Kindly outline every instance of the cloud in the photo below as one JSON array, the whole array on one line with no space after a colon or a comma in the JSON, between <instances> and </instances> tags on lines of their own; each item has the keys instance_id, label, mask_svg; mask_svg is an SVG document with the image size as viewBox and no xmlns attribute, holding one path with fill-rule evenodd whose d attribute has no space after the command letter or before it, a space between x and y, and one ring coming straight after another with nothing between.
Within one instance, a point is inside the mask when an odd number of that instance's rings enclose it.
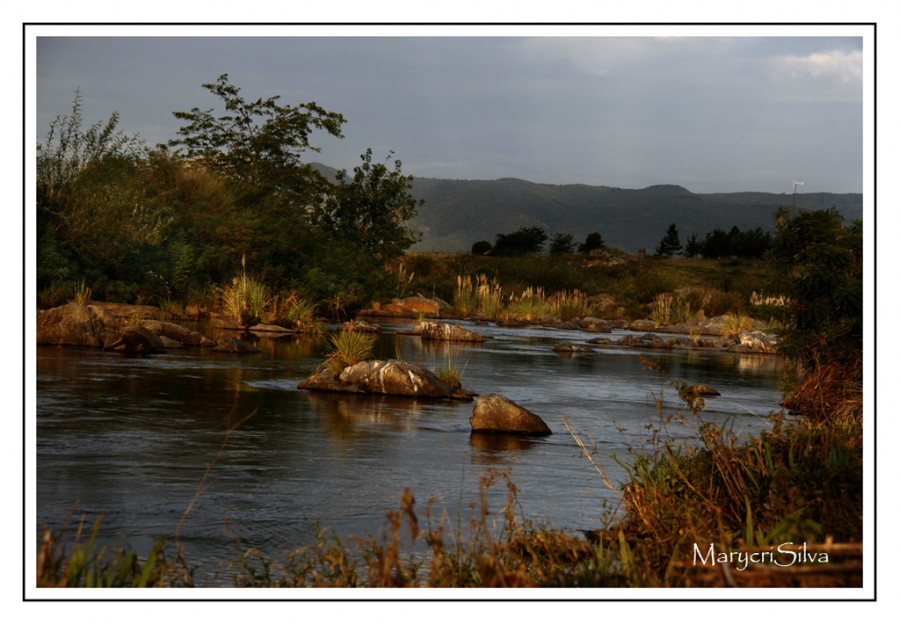
<instances>
[{"instance_id":1,"label":"cloud","mask_svg":"<svg viewBox=\"0 0 900 625\"><path fill-rule=\"evenodd\" d=\"M860 50L833 50L809 53L804 55L785 55L774 58L771 62L772 77L775 82L784 85L795 85L786 93L796 98L857 102L862 100L863 56Z\"/></svg>"}]
</instances>

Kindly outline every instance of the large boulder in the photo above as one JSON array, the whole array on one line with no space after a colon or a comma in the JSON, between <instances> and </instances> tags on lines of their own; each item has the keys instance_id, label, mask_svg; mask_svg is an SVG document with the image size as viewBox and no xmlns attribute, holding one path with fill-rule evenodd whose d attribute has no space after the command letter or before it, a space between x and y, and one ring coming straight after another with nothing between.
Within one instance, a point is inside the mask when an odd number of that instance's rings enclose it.
<instances>
[{"instance_id":1,"label":"large boulder","mask_svg":"<svg viewBox=\"0 0 900 625\"><path fill-rule=\"evenodd\" d=\"M513 402L504 396L497 394L492 394L477 398L470 419L470 424L473 432L495 432L537 435L548 435L552 433L544 421L537 415Z\"/></svg>"},{"instance_id":2,"label":"large boulder","mask_svg":"<svg viewBox=\"0 0 900 625\"><path fill-rule=\"evenodd\" d=\"M117 339L108 344L104 345L103 350L112 350L138 354L146 354L161 353L165 351L165 345L158 335L143 327L139 326L129 326L124 328Z\"/></svg>"},{"instance_id":3,"label":"large boulder","mask_svg":"<svg viewBox=\"0 0 900 625\"><path fill-rule=\"evenodd\" d=\"M429 370L414 364L399 360L370 360L346 367L336 376L326 370L319 372L300 382L297 388L313 391L378 394L383 395L436 398L470 399L472 394L460 389L453 389Z\"/></svg>"},{"instance_id":4,"label":"large boulder","mask_svg":"<svg viewBox=\"0 0 900 625\"><path fill-rule=\"evenodd\" d=\"M102 347L118 339L125 324L102 307L72 303L41 312L37 316L36 332L38 344Z\"/></svg>"},{"instance_id":5,"label":"large boulder","mask_svg":"<svg viewBox=\"0 0 900 625\"><path fill-rule=\"evenodd\" d=\"M420 335L423 340L480 343L484 341L484 336L455 324L431 322L421 322L414 328L413 332Z\"/></svg>"}]
</instances>

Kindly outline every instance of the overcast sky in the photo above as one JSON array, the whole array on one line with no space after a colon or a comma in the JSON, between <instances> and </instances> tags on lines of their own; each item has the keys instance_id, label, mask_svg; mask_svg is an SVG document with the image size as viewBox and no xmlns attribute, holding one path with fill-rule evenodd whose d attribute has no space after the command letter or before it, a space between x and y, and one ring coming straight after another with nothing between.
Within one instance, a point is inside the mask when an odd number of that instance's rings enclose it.
<instances>
[{"instance_id":1,"label":"overcast sky","mask_svg":"<svg viewBox=\"0 0 900 625\"><path fill-rule=\"evenodd\" d=\"M476 37L463 30L444 29L451 37L389 36L95 37L40 36L36 45L37 141L43 138L53 117L69 112L76 88L81 89L85 124L103 120L118 110L122 130L138 133L151 145L173 139L180 124L172 112L219 107L217 99L200 87L226 73L247 99L280 95L285 105L312 101L347 118L342 140L315 133L310 141L323 149L305 159L351 170L368 146L381 159L392 149L406 173L419 177L482 179L514 177L545 183L580 183L637 189L656 184L679 184L697 193L740 191L791 192L793 180L805 182L801 192L863 192L863 39L857 36L684 36L678 29L660 37L581 36L586 31L555 28L531 37Z\"/></svg>"}]
</instances>

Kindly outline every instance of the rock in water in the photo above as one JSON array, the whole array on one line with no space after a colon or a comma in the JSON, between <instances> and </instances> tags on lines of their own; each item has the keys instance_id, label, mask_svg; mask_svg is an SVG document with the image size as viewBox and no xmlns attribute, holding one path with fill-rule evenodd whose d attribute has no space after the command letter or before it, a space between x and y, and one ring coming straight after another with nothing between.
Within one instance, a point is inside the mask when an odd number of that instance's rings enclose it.
<instances>
[{"instance_id":1,"label":"rock in water","mask_svg":"<svg viewBox=\"0 0 900 625\"><path fill-rule=\"evenodd\" d=\"M470 423L473 432L494 432L539 435L548 435L552 433L544 421L537 415L499 394L492 394L476 398Z\"/></svg>"},{"instance_id":2,"label":"rock in water","mask_svg":"<svg viewBox=\"0 0 900 625\"><path fill-rule=\"evenodd\" d=\"M713 397L722 395L719 391L714 388L704 384L695 384L688 387L688 392L692 395L702 397Z\"/></svg>"},{"instance_id":3,"label":"rock in water","mask_svg":"<svg viewBox=\"0 0 900 625\"><path fill-rule=\"evenodd\" d=\"M319 372L300 382L298 388L315 391L354 393L364 393L399 396L464 399L470 398L471 394L465 391L453 389L429 370L414 364L399 360L369 360L344 368L337 377L326 371Z\"/></svg>"},{"instance_id":4,"label":"rock in water","mask_svg":"<svg viewBox=\"0 0 900 625\"><path fill-rule=\"evenodd\" d=\"M143 327L139 326L129 326L124 329L120 337L115 341L108 345L104 345L104 350L111 350L122 351L127 353L146 354L160 353L165 351L165 345L159 336Z\"/></svg>"},{"instance_id":5,"label":"rock in water","mask_svg":"<svg viewBox=\"0 0 900 625\"><path fill-rule=\"evenodd\" d=\"M426 321L418 324L413 332L421 335L422 340L480 343L484 341L484 336L457 325L446 323L439 323Z\"/></svg>"}]
</instances>

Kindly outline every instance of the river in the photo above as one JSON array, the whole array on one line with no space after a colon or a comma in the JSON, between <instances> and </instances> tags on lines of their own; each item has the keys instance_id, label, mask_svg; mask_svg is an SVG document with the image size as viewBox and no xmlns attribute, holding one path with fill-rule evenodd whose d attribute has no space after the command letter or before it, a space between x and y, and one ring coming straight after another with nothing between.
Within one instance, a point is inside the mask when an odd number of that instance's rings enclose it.
<instances>
[{"instance_id":1,"label":"river","mask_svg":"<svg viewBox=\"0 0 900 625\"><path fill-rule=\"evenodd\" d=\"M781 399L782 360L778 356L692 351L639 350L610 347L570 356L551 350L559 342L585 342L587 333L543 328L518 329L484 326L473 329L491 336L482 346L433 344L402 332L410 323L386 323L375 348L378 358L401 358L438 370L451 364L462 371L463 387L480 394L500 393L541 416L554 433L546 438L471 435L471 402L314 394L296 389L298 381L313 372L322 359L325 343L305 337L254 338L263 353L238 355L188 348L142 358L83 348L37 347L36 450L36 512L38 527L71 528L84 513L89 523L103 515L101 539L146 553L157 538L179 534L189 563L207 572L234 555L239 539L276 558L309 541L317 524L340 536L376 536L385 523L385 512L398 509L403 489L410 487L420 512L428 500L454 524L468 517L470 504L478 500L479 477L491 471L507 471L518 490L518 515L571 531L598 527L605 509L614 508L619 496L602 481L562 422L563 415L588 444L592 444L614 485L627 477L610 455L625 458L648 438L648 424L658 423L657 399L667 415L679 408L676 391L641 359L655 361L674 379L714 386L722 396L706 400L704 416L748 434L758 433ZM508 494L501 488L491 506L498 512ZM672 423L673 433L690 435L695 428Z\"/></svg>"}]
</instances>

